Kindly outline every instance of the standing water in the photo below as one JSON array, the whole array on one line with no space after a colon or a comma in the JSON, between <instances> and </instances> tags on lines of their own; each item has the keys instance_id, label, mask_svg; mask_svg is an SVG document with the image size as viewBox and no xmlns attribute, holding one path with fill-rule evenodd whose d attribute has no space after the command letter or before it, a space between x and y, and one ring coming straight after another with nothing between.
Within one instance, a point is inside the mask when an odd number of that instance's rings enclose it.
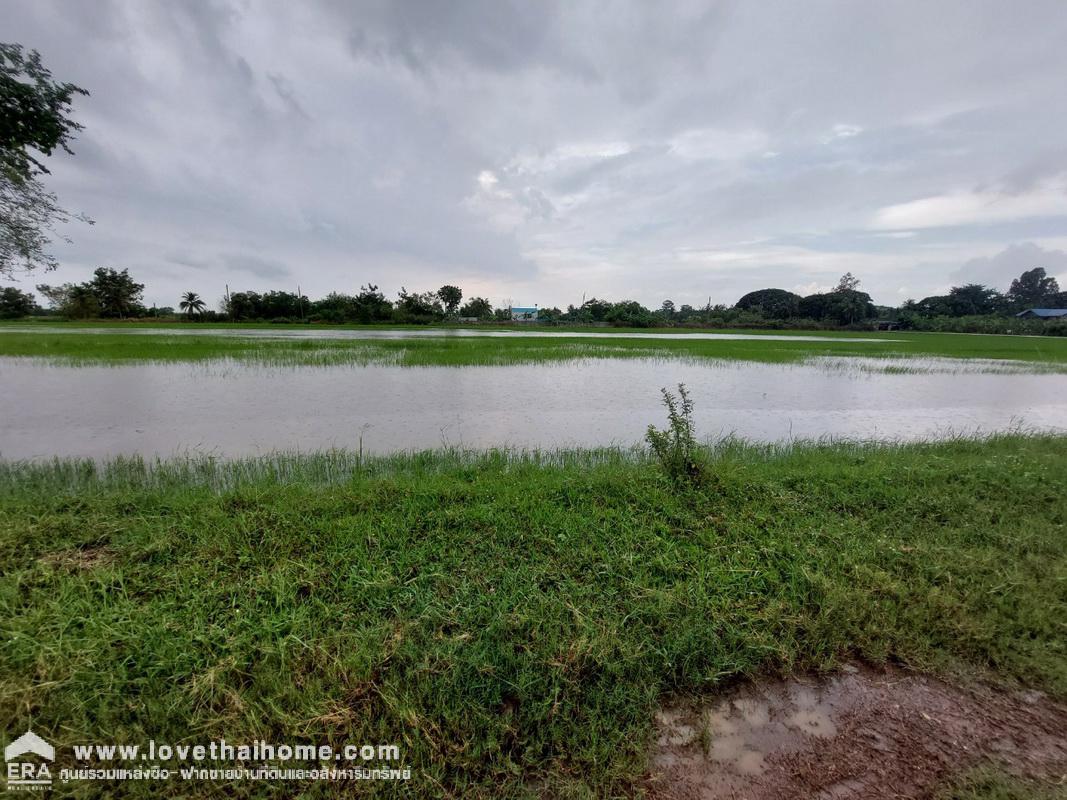
<instances>
[{"instance_id":1,"label":"standing water","mask_svg":"<svg viewBox=\"0 0 1067 800\"><path fill-rule=\"evenodd\" d=\"M0 459L80 456L101 459L121 454L246 456L276 451L358 447L378 453L445 446L543 448L630 445L641 441L647 424L663 422L660 388L686 383L696 404L695 422L702 437L736 436L761 441L832 437L872 440L903 440L1021 428L1067 432L1067 374L1031 374L974 362L909 359L903 368L877 359L815 359L800 365L665 359L614 359L531 365L452 367L346 366L282 368L226 362L90 367L71 367L18 359L0 359Z\"/></svg>"}]
</instances>

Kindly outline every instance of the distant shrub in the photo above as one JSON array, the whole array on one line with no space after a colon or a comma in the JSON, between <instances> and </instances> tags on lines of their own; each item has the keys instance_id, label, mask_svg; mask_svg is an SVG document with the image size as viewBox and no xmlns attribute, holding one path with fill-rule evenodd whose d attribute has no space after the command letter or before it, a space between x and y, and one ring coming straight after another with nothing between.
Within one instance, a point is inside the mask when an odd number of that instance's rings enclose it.
<instances>
[{"instance_id":1,"label":"distant shrub","mask_svg":"<svg viewBox=\"0 0 1067 800\"><path fill-rule=\"evenodd\" d=\"M904 313L901 319L905 328L918 331L937 332L1038 335L1063 336L1067 335L1067 321L1018 318L1013 316L991 315L976 315L955 317L945 316L923 317Z\"/></svg>"},{"instance_id":2,"label":"distant shrub","mask_svg":"<svg viewBox=\"0 0 1067 800\"><path fill-rule=\"evenodd\" d=\"M668 428L661 430L650 424L645 437L653 455L671 480L680 483L697 479L701 471L697 459L698 446L696 441L694 424L692 419L693 403L684 384L679 384L677 398L666 388L661 389L668 416Z\"/></svg>"}]
</instances>

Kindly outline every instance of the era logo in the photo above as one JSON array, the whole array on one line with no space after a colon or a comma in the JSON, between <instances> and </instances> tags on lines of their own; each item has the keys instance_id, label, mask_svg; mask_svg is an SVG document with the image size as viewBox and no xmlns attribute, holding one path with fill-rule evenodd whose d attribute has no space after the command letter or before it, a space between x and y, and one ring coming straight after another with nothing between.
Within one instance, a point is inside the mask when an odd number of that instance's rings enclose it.
<instances>
[{"instance_id":1,"label":"era logo","mask_svg":"<svg viewBox=\"0 0 1067 800\"><path fill-rule=\"evenodd\" d=\"M53 761L55 756L54 747L31 731L27 732L11 743L3 750L6 763L7 788L30 790L48 788L52 783L51 773L47 763L21 760L23 756L33 754L46 761Z\"/></svg>"}]
</instances>

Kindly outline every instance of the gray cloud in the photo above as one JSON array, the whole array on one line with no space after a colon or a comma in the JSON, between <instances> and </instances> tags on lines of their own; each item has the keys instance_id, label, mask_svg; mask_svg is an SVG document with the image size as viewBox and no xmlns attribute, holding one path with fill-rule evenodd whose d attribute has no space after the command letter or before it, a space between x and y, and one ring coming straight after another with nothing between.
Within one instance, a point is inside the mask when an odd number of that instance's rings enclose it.
<instances>
[{"instance_id":1,"label":"gray cloud","mask_svg":"<svg viewBox=\"0 0 1067 800\"><path fill-rule=\"evenodd\" d=\"M1060 250L1047 250L1031 242L1010 245L1002 251L990 257L979 257L970 260L952 274L953 279L961 282L986 284L1005 291L1013 279L1017 278L1024 271L1038 267L1044 268L1049 275L1067 281L1067 252Z\"/></svg>"},{"instance_id":2,"label":"gray cloud","mask_svg":"<svg viewBox=\"0 0 1067 800\"><path fill-rule=\"evenodd\" d=\"M249 273L257 277L270 280L275 279L286 279L291 277L291 272L283 263L273 260L246 254L232 254L224 257L223 261L226 267L231 270Z\"/></svg>"},{"instance_id":3,"label":"gray cloud","mask_svg":"<svg viewBox=\"0 0 1067 800\"><path fill-rule=\"evenodd\" d=\"M545 305L566 304L585 294L682 302L730 301L759 286L820 287L850 269L880 303L928 295L962 279L1002 284L1028 256L1021 241L1054 258L1067 248L1067 154L1061 141L1067 118L1067 19L1059 0L902 2L879 6L834 0L812 4L687 1L672 4L463 0L454 3L320 0L286 5L230 0L176 4L105 0L94 3L5 3L5 37L39 49L55 73L93 91L76 109L85 126L72 157L56 157L51 185L69 207L89 213L98 225L71 229L74 245L58 247L61 280L81 280L98 264L126 266L148 285L147 300L172 306L182 290L220 297L224 289L301 287L312 296L376 281L387 291L458 283L469 292Z\"/></svg>"}]
</instances>

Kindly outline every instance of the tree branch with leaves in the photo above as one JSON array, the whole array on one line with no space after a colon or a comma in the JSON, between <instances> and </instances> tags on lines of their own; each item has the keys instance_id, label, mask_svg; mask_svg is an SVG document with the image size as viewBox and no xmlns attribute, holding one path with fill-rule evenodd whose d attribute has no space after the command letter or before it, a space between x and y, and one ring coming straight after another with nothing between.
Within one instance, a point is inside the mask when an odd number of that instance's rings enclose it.
<instances>
[{"instance_id":1,"label":"tree branch with leaves","mask_svg":"<svg viewBox=\"0 0 1067 800\"><path fill-rule=\"evenodd\" d=\"M57 197L43 186L39 177L50 172L42 161L59 149L71 154L70 143L82 126L71 118L72 103L76 95L88 95L87 91L71 83L55 81L35 50L26 51L21 45L0 43L0 275L11 276L18 271L30 271L39 267L48 270L57 267L57 260L47 249L56 235L66 242L67 238L56 233L56 226L74 220L92 223L86 216L65 211L59 204Z\"/></svg>"}]
</instances>

